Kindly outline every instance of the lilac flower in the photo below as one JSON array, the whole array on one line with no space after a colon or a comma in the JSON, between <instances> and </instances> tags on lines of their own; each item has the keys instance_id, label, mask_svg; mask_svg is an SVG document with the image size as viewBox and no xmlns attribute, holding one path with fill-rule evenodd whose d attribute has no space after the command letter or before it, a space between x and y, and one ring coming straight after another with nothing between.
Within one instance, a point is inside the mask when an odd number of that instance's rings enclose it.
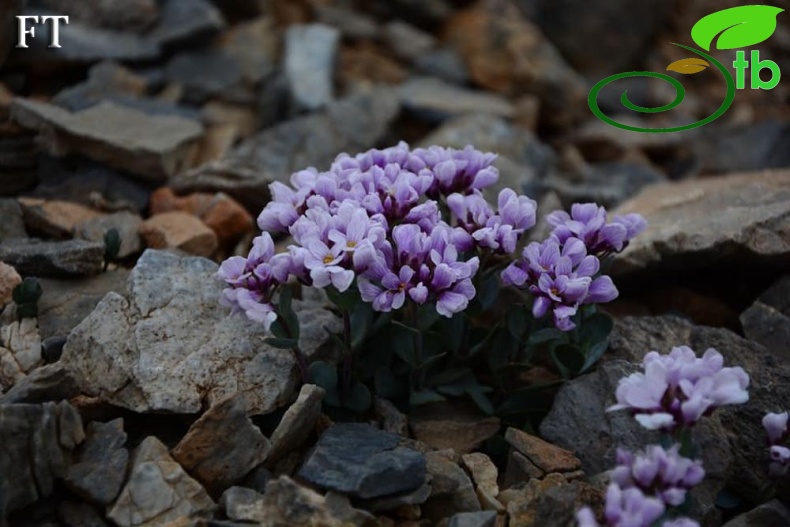
<instances>
[{"instance_id":1,"label":"lilac flower","mask_svg":"<svg viewBox=\"0 0 790 527\"><path fill-rule=\"evenodd\" d=\"M462 228L470 233L480 247L491 249L499 253L508 254L514 252L519 238L526 230L535 224L536 203L532 200L525 196L519 196L511 189L503 189L500 193L498 199L498 210L496 214L479 191L475 190L471 194L465 195L454 193L447 197L447 203Z\"/></svg>"},{"instance_id":2,"label":"lilac flower","mask_svg":"<svg viewBox=\"0 0 790 527\"><path fill-rule=\"evenodd\" d=\"M515 262L503 271L502 277L505 284L520 286L526 285L528 290L535 298L533 305L533 315L537 318L544 316L551 310L555 326L562 331L567 331L576 327L571 319L577 312L580 305L607 302L617 297L618 291L608 276L597 276L600 270L600 262L595 256L586 254L586 248L583 242L576 238L567 238L562 244L553 236L541 243L533 242L525 248L522 254L522 260Z\"/></svg>"},{"instance_id":3,"label":"lilac flower","mask_svg":"<svg viewBox=\"0 0 790 527\"><path fill-rule=\"evenodd\" d=\"M646 229L647 224L643 217L637 214L629 214L625 216L617 216L607 225L607 214L605 209L593 203L573 204L570 215L563 211L555 211L547 216L547 220L554 228L552 235L562 243L569 238L573 237L582 240L585 244L590 254L617 253L625 249L632 238Z\"/></svg>"},{"instance_id":4,"label":"lilac flower","mask_svg":"<svg viewBox=\"0 0 790 527\"><path fill-rule=\"evenodd\" d=\"M675 348L667 355L660 355L656 352L647 353L643 361L645 373L635 373L620 380L616 393L617 403L608 410L628 409L635 414L637 421L646 428L671 431L678 427L693 426L702 416L711 414L717 407L747 402L749 378L741 367L723 367L723 356L713 348L707 350L702 358L697 358L693 350L685 346Z\"/></svg>"},{"instance_id":5,"label":"lilac flower","mask_svg":"<svg viewBox=\"0 0 790 527\"><path fill-rule=\"evenodd\" d=\"M705 474L700 461L686 458L679 454L680 445L675 445L667 450L656 444L648 447L644 453L633 454L620 448L617 453L617 460L618 466L612 470L610 476L611 480L622 488L637 487L646 493L655 495L661 499L669 506L679 506L685 501L687 490L700 483L703 479Z\"/></svg>"},{"instance_id":6,"label":"lilac flower","mask_svg":"<svg viewBox=\"0 0 790 527\"><path fill-rule=\"evenodd\" d=\"M763 427L765 428L768 438L769 445L776 445L786 437L790 432L788 429L788 420L790 417L790 412L784 412L780 413L769 413L765 415L762 421Z\"/></svg>"},{"instance_id":7,"label":"lilac flower","mask_svg":"<svg viewBox=\"0 0 790 527\"><path fill-rule=\"evenodd\" d=\"M253 241L253 246L247 258L236 256L230 258L221 264L215 276L230 286L222 292L220 299L222 305L232 308L232 312L244 312L249 319L262 324L267 330L277 317L276 312L271 302L271 296L276 286L285 282L293 269L293 260L290 254L274 255L274 245L269 233L264 233Z\"/></svg>"},{"instance_id":8,"label":"lilac flower","mask_svg":"<svg viewBox=\"0 0 790 527\"><path fill-rule=\"evenodd\" d=\"M638 488L621 489L618 485L613 483L607 489L604 514L606 527L649 527L665 513L665 507L663 501L654 497L647 496ZM595 519L593 511L586 507L577 512L577 519L580 527L598 527L599 525Z\"/></svg>"},{"instance_id":9,"label":"lilac flower","mask_svg":"<svg viewBox=\"0 0 790 527\"><path fill-rule=\"evenodd\" d=\"M312 239L307 244L304 263L310 274L314 286L322 288L332 285L339 291L344 292L349 288L355 277L354 271L345 269L339 265L344 258L344 245L336 244L331 248L318 239Z\"/></svg>"}]
</instances>

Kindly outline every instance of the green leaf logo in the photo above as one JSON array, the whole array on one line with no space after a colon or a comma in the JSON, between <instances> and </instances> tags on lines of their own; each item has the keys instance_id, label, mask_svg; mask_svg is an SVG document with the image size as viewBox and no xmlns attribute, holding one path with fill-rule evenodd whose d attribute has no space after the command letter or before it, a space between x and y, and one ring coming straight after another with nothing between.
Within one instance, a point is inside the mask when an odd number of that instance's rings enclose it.
<instances>
[{"instance_id":1,"label":"green leaf logo","mask_svg":"<svg viewBox=\"0 0 790 527\"><path fill-rule=\"evenodd\" d=\"M748 5L722 10L706 16L697 22L692 29L691 36L695 43L708 52L716 36L721 35L716 42L717 49L733 49L751 46L767 40L775 31L777 25L776 16L785 9L764 5Z\"/></svg>"}]
</instances>

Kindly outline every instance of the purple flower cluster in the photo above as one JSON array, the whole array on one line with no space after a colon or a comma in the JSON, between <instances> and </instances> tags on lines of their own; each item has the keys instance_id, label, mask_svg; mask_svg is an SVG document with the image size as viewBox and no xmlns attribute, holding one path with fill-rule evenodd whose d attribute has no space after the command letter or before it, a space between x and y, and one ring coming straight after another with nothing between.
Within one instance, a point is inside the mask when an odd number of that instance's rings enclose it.
<instances>
[{"instance_id":1,"label":"purple flower cluster","mask_svg":"<svg viewBox=\"0 0 790 527\"><path fill-rule=\"evenodd\" d=\"M311 168L292 174L289 186L278 182L270 186L272 199L258 217L258 224L270 243L269 233L289 233L294 241L285 256L268 254L261 262L251 254L247 259L236 257L225 263L218 276L231 286L223 295L224 303L267 325L275 318L270 301L272 289L292 276L307 284L321 288L332 286L342 293L356 282L363 300L372 304L377 311L400 309L408 298L416 304L435 303L437 312L447 317L465 309L476 292L472 280L478 270L479 260L473 253L513 253L521 235L535 223L536 202L507 188L500 192L496 210L482 197L481 190L494 184L498 178L497 170L492 164L496 155L479 152L471 147L461 150L438 147L411 150L405 142L394 147L369 151L353 157L342 153L325 173ZM277 273L261 279L251 270L261 263L277 266ZM442 218L442 210L448 211L448 217Z\"/></svg>"},{"instance_id":2,"label":"purple flower cluster","mask_svg":"<svg viewBox=\"0 0 790 527\"><path fill-rule=\"evenodd\" d=\"M555 211L547 216L548 223L554 227L552 234L559 242L563 243L570 238L577 238L584 242L589 254L602 255L609 253L619 253L627 247L631 239L645 230L647 226L645 219L640 215L634 213L623 216L616 216L607 224L607 214L605 209L593 203L573 204L570 215L563 211Z\"/></svg>"},{"instance_id":3,"label":"purple flower cluster","mask_svg":"<svg viewBox=\"0 0 790 527\"><path fill-rule=\"evenodd\" d=\"M677 444L667 450L657 445L649 446L644 453L634 454L619 448L617 455L618 466L612 470L610 477L612 481L622 488L636 487L646 493L654 494L668 506L679 506L685 502L687 492L690 488L699 484L704 478L705 472L700 461L687 458L679 455L680 445Z\"/></svg>"},{"instance_id":4,"label":"purple flower cluster","mask_svg":"<svg viewBox=\"0 0 790 527\"><path fill-rule=\"evenodd\" d=\"M606 527L652 527L656 521L660 519L666 511L666 506L661 499L647 495L637 487L622 489L613 482L607 489L604 519ZM577 519L579 527L600 527L590 507L584 507L577 512ZM687 518L678 518L663 522L663 527L699 527L699 523Z\"/></svg>"},{"instance_id":5,"label":"purple flower cluster","mask_svg":"<svg viewBox=\"0 0 790 527\"><path fill-rule=\"evenodd\" d=\"M769 471L772 475L781 476L787 474L790 469L790 448L779 444L790 436L790 427L787 425L790 418L790 412L783 412L781 413L769 413L764 416L762 423L766 431L770 452L771 461L769 467Z\"/></svg>"},{"instance_id":6,"label":"purple flower cluster","mask_svg":"<svg viewBox=\"0 0 790 527\"><path fill-rule=\"evenodd\" d=\"M572 319L581 305L610 302L619 294L610 277L599 274L601 265L599 257L622 251L631 239L646 228L646 221L638 214L616 217L608 224L606 210L594 204L573 204L570 215L562 211L555 211L548 216L548 221L554 228L550 236L541 243L533 242L524 249L521 260L514 262L503 271L502 278L506 284L526 287L534 297L533 314L538 319L551 311L555 327L567 332L576 326Z\"/></svg>"},{"instance_id":7,"label":"purple flower cluster","mask_svg":"<svg viewBox=\"0 0 790 527\"><path fill-rule=\"evenodd\" d=\"M711 347L699 359L688 346L681 346L672 349L668 355L661 355L654 351L647 354L643 359L644 372L635 373L620 380L616 393L617 404L607 410L629 409L641 425L648 429L672 431L679 427L693 426L699 419L721 406L745 403L749 398L748 391L749 377L741 367L723 367L723 356Z\"/></svg>"},{"instance_id":8,"label":"purple flower cluster","mask_svg":"<svg viewBox=\"0 0 790 527\"><path fill-rule=\"evenodd\" d=\"M283 283L287 280L293 266L293 260L289 254L274 254L274 245L271 237L268 233L264 233L253 241L253 247L246 258L235 256L223 262L216 275L230 286L222 292L220 303L236 312L243 312L252 320L262 324L268 332L272 323L278 318L272 303L272 298L277 286Z\"/></svg>"}]
</instances>

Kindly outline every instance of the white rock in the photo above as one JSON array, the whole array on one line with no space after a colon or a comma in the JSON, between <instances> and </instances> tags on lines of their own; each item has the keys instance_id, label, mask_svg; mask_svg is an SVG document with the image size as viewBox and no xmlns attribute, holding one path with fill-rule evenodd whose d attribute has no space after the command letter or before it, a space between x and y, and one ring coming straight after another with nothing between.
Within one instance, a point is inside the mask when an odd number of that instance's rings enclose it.
<instances>
[{"instance_id":1,"label":"white rock","mask_svg":"<svg viewBox=\"0 0 790 527\"><path fill-rule=\"evenodd\" d=\"M26 318L20 321L0 322L0 385L6 390L15 384L41 363L41 342L36 319ZM6 308L3 318L7 319L9 314L14 311Z\"/></svg>"},{"instance_id":2,"label":"white rock","mask_svg":"<svg viewBox=\"0 0 790 527\"><path fill-rule=\"evenodd\" d=\"M205 403L213 404L237 392L244 397L249 415L267 413L293 399L297 383L294 360L288 351L275 349L263 343L267 335L260 326L240 316L233 316L217 303L223 285L213 277L218 265L204 258L177 256L168 252L146 250L129 277L128 298L109 292L91 314L71 332L61 360L72 371L85 392L98 396L104 401L139 412L162 411L181 413L197 413ZM325 326L332 331L340 331L340 320L328 310L314 304L296 305L303 328L300 346L310 356L327 339L318 337Z\"/></svg>"}]
</instances>

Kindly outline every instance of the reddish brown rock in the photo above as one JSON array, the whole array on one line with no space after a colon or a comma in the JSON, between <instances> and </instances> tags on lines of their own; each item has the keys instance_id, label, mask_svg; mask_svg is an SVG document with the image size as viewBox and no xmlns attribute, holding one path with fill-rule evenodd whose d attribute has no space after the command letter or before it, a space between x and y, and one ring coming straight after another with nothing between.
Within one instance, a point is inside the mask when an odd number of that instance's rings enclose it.
<instances>
[{"instance_id":1,"label":"reddish brown rock","mask_svg":"<svg viewBox=\"0 0 790 527\"><path fill-rule=\"evenodd\" d=\"M35 198L20 198L19 202L22 208L26 227L30 232L38 232L53 238L71 238L76 226L81 223L102 216L99 212L80 204L71 202L55 200L46 200Z\"/></svg>"},{"instance_id":2,"label":"reddish brown rock","mask_svg":"<svg viewBox=\"0 0 790 527\"><path fill-rule=\"evenodd\" d=\"M22 282L22 279L15 268L0 261L0 309L12 301L12 294L15 287Z\"/></svg>"},{"instance_id":3,"label":"reddish brown rock","mask_svg":"<svg viewBox=\"0 0 790 527\"><path fill-rule=\"evenodd\" d=\"M222 193L213 194L197 193L182 197L178 196L168 187L163 187L151 194L150 203L151 214L157 214L178 211L190 214L199 218L210 228L214 231L220 244L224 247L232 245L252 230L254 222L252 217L245 208L232 198Z\"/></svg>"},{"instance_id":4,"label":"reddish brown rock","mask_svg":"<svg viewBox=\"0 0 790 527\"><path fill-rule=\"evenodd\" d=\"M156 249L175 248L180 249L190 254L201 256L210 256L216 249L218 244L216 234L199 219L185 212L175 211L156 215L142 223L140 227L140 235L147 246Z\"/></svg>"},{"instance_id":5,"label":"reddish brown rock","mask_svg":"<svg viewBox=\"0 0 790 527\"><path fill-rule=\"evenodd\" d=\"M438 450L452 449L459 455L471 452L478 448L481 444L499 431L500 423L499 418L482 416L479 412L466 407L453 404L438 403L421 407L410 416L409 424L416 439Z\"/></svg>"},{"instance_id":6,"label":"reddish brown rock","mask_svg":"<svg viewBox=\"0 0 790 527\"><path fill-rule=\"evenodd\" d=\"M508 428L505 438L510 445L525 456L538 467L548 473L557 472L571 472L581 468L581 461L571 452L551 444L541 439L514 428Z\"/></svg>"}]
</instances>

